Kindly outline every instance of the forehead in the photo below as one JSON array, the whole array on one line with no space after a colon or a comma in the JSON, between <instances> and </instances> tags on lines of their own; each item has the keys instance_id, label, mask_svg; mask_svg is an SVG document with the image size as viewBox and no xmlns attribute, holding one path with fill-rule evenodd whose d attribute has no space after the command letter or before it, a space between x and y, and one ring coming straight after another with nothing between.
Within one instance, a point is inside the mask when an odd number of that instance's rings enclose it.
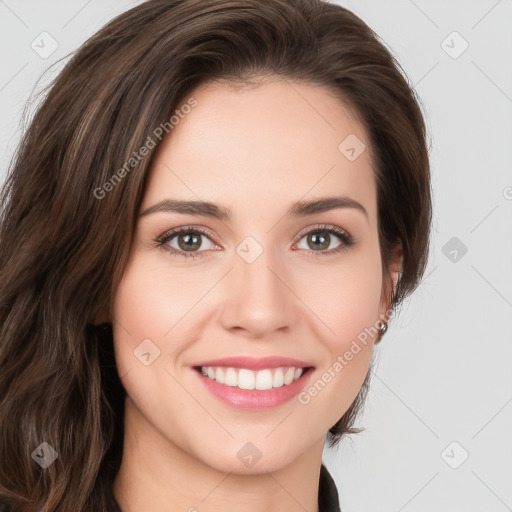
<instances>
[{"instance_id":1,"label":"forehead","mask_svg":"<svg viewBox=\"0 0 512 512\"><path fill-rule=\"evenodd\" d=\"M363 204L371 218L376 215L376 191L368 138L365 128L351 109L326 88L289 81L275 80L260 83L256 86L238 87L225 83L205 83L185 97L183 105L192 97L197 105L183 113L160 145L153 160L142 208L166 197L195 200L200 199L228 205L234 210L243 209L249 214L260 213L277 204L287 205L300 199L338 195L346 195Z\"/></svg>"}]
</instances>

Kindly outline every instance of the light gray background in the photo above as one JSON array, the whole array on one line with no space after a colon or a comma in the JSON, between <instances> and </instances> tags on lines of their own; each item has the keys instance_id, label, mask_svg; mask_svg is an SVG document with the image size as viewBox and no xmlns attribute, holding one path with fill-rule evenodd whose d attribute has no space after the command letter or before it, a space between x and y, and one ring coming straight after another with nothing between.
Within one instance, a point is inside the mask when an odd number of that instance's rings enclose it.
<instances>
[{"instance_id":1,"label":"light gray background","mask_svg":"<svg viewBox=\"0 0 512 512\"><path fill-rule=\"evenodd\" d=\"M377 350L378 361L368 402L360 421L366 431L343 442L338 450L325 450L324 460L338 484L343 512L481 511L502 512L512 509L512 321L512 172L512 26L512 2L508 0L435 0L347 0L338 2L354 11L382 37L401 63L421 97L432 138L432 164L435 214L430 262L423 283L395 320ZM2 181L20 134L22 109L43 70L70 53L112 17L141 2L102 0L34 1L0 0L0 148ZM58 49L45 60L30 47L45 30L58 42ZM41 79L37 91L63 66L60 62Z\"/></svg>"}]
</instances>

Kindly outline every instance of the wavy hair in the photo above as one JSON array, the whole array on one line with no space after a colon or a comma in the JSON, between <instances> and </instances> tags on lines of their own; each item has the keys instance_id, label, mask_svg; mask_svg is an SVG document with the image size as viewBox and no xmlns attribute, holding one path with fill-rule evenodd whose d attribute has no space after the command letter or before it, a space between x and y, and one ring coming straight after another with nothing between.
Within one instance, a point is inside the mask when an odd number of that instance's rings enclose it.
<instances>
[{"instance_id":1,"label":"wavy hair","mask_svg":"<svg viewBox=\"0 0 512 512\"><path fill-rule=\"evenodd\" d=\"M159 126L170 132L169 121L197 85L219 79L244 86L257 76L274 76L326 87L352 108L369 132L377 190L379 237L384 274L393 248L400 244L404 250L402 272L394 290L386 288L389 304L396 308L419 284L427 261L431 216L431 190L426 131L418 98L398 63L373 31L348 9L320 0L149 0L116 17L79 47L47 89L11 161L0 199L0 500L14 511L118 511L111 488L122 457L124 395L113 355L112 328L92 322L101 311L109 309L126 264L152 157L159 144L149 145ZM360 392L344 416L327 432L332 447L345 435L361 431L353 425L368 388L370 371ZM48 443L59 455L55 462L45 469L35 462L42 443Z\"/></svg>"}]
</instances>

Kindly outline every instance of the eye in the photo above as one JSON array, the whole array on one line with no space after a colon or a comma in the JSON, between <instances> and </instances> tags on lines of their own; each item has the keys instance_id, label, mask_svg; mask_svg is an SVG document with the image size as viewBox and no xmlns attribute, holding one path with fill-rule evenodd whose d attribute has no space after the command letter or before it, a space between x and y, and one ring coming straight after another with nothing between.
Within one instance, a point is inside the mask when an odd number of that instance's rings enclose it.
<instances>
[{"instance_id":1,"label":"eye","mask_svg":"<svg viewBox=\"0 0 512 512\"><path fill-rule=\"evenodd\" d=\"M156 240L156 246L174 255L181 256L188 258L194 258L201 255L197 253L203 252L204 249L211 249L214 245L206 231L201 228L194 228L188 226L180 228L177 228L167 232ZM209 240L209 244L203 242L203 239ZM204 248L200 252L199 248Z\"/></svg>"},{"instance_id":2,"label":"eye","mask_svg":"<svg viewBox=\"0 0 512 512\"><path fill-rule=\"evenodd\" d=\"M209 232L199 227L187 226L173 229L165 233L155 241L155 246L173 255L188 258L196 258L202 256L201 253L219 246L212 242L212 237ZM311 257L326 256L348 250L355 242L352 236L342 229L336 226L320 225L300 235L299 242L296 244L299 249L305 249ZM305 239L306 247L300 245L303 238ZM338 244L333 247L333 243L336 243L337 238ZM209 241L205 244L202 240ZM314 247L313 251L308 247Z\"/></svg>"},{"instance_id":3,"label":"eye","mask_svg":"<svg viewBox=\"0 0 512 512\"><path fill-rule=\"evenodd\" d=\"M317 257L315 256L335 254L348 249L354 244L354 238L344 230L335 226L320 225L313 229L308 231L302 236L297 245L300 249L305 249L310 251L310 256ZM306 247L299 245L304 238ZM339 243L333 247L333 243L336 244L336 238ZM312 251L308 248L314 247Z\"/></svg>"}]
</instances>

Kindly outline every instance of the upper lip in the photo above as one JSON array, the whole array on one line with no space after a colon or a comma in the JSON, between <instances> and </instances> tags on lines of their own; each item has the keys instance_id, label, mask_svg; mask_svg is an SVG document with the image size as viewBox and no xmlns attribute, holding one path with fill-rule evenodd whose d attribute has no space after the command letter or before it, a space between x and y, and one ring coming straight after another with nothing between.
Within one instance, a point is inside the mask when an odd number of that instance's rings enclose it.
<instances>
[{"instance_id":1,"label":"upper lip","mask_svg":"<svg viewBox=\"0 0 512 512\"><path fill-rule=\"evenodd\" d=\"M285 367L306 368L312 366L311 364L297 359L287 357L271 356L259 358L255 358L246 356L238 356L232 357L203 361L191 365L197 367L205 366L216 367L220 366L223 367L244 368L253 370L257 370L269 368Z\"/></svg>"}]
</instances>

